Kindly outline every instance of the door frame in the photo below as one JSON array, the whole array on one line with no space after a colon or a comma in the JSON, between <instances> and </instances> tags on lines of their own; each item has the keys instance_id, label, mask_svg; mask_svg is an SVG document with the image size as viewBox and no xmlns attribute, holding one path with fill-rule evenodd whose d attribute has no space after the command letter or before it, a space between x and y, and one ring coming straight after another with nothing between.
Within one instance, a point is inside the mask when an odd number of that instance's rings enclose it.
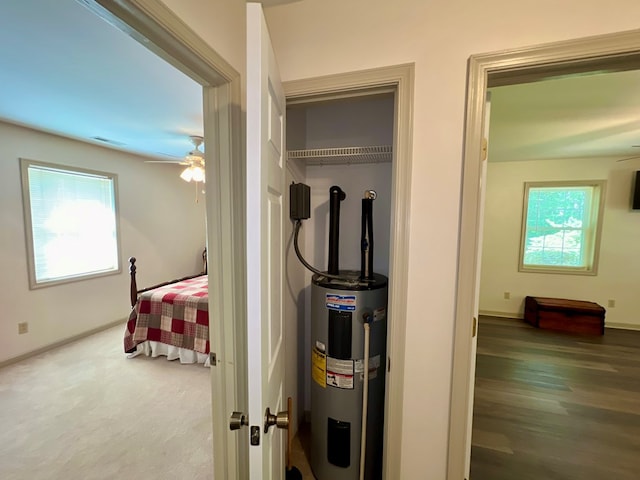
<instances>
[{"instance_id":1,"label":"door frame","mask_svg":"<svg viewBox=\"0 0 640 480\"><path fill-rule=\"evenodd\" d=\"M246 410L246 372L245 242L245 170L242 125L241 75L220 55L159 0L77 0L98 15L136 40L198 83L203 86L203 108L205 155L207 168L206 201L207 245L209 285L209 310L211 318L221 320L210 325L211 351L216 356L211 368L214 478L248 478L248 453L246 444L239 435L230 433L227 424L230 412L239 408ZM224 396L215 396L212 392L225 392Z\"/></svg>"},{"instance_id":2,"label":"door frame","mask_svg":"<svg viewBox=\"0 0 640 480\"><path fill-rule=\"evenodd\" d=\"M387 348L389 361L385 393L385 422L383 456L384 479L400 478L402 439L406 317L408 274L409 241L412 156L412 134L414 78L414 64L399 65L284 82L283 85L287 102L292 101L296 103L321 99L353 96L382 89L390 89L395 92L392 183L390 249L388 314L390 319L387 337Z\"/></svg>"},{"instance_id":3,"label":"door frame","mask_svg":"<svg viewBox=\"0 0 640 480\"><path fill-rule=\"evenodd\" d=\"M488 87L543 80L562 75L600 70L607 71L619 71L631 69L630 63L637 65L640 58L640 29L499 52L471 56L468 65L466 119L464 139L462 198L460 221L454 344L449 434L447 478L453 480L468 478L469 472L467 468L471 446L473 379L475 375L475 358L472 354L474 311L474 300L477 294L480 271L480 231L481 207L480 202L482 162L482 142L485 119L485 100Z\"/></svg>"}]
</instances>

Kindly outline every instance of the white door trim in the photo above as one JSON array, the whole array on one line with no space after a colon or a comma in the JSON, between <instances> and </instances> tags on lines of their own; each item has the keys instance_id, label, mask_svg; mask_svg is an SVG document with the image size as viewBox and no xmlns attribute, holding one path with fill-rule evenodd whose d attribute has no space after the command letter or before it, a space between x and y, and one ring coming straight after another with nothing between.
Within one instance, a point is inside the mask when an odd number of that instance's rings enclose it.
<instances>
[{"instance_id":1,"label":"white door trim","mask_svg":"<svg viewBox=\"0 0 640 480\"><path fill-rule=\"evenodd\" d=\"M239 73L159 0L78 0L203 86L204 135L207 172L206 201L210 317L219 320L210 324L211 351L216 353L217 364L211 367L213 434L214 479L248 478L246 442L240 440L239 433L231 433L227 427L231 410L246 409L245 295L244 278L245 266L244 233L244 176L245 172L241 123L241 86Z\"/></svg>"},{"instance_id":2,"label":"white door trim","mask_svg":"<svg viewBox=\"0 0 640 480\"><path fill-rule=\"evenodd\" d=\"M412 138L414 71L414 64L401 65L286 82L284 88L287 100L296 102L337 95L348 96L389 86L396 92L394 132L394 153L393 159L390 252L389 277L390 281L388 310L389 314L389 328L387 341L388 355L391 360L391 368L387 375L385 407L384 478L391 479L400 478L402 438L405 346L410 214L410 197L412 158Z\"/></svg>"},{"instance_id":3,"label":"white door trim","mask_svg":"<svg viewBox=\"0 0 640 480\"><path fill-rule=\"evenodd\" d=\"M626 64L625 57L637 59L640 52L640 30L634 30L494 53L471 56L469 60L464 154L463 163L463 181L458 266L450 420L447 480L458 480L466 478L465 463L469 454L465 444L471 425L471 377L475 375L474 360L472 356L472 329L479 263L480 200L482 161L481 155L485 113L485 102L487 86L492 83L504 85L520 83L525 79L540 79L562 74L600 69L605 65L610 65L612 70L619 70Z\"/></svg>"}]
</instances>

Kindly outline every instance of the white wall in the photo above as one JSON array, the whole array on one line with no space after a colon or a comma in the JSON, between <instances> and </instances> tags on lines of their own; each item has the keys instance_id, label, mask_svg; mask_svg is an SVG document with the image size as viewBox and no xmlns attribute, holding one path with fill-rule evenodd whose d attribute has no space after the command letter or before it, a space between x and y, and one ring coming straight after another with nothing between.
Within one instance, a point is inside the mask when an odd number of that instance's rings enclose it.
<instances>
[{"instance_id":1,"label":"white wall","mask_svg":"<svg viewBox=\"0 0 640 480\"><path fill-rule=\"evenodd\" d=\"M266 15L284 81L415 61L415 92L413 116L413 150L410 246L407 317L401 478L444 479L446 474L458 237L467 60L469 55L638 28L640 3L635 0L569 0L562 2L547 0L526 3L498 0L480 2L461 0L400 0L392 2L381 0L305 0L291 4L267 9Z\"/></svg>"},{"instance_id":2,"label":"white wall","mask_svg":"<svg viewBox=\"0 0 640 480\"><path fill-rule=\"evenodd\" d=\"M194 186L181 180L179 166L143 163L143 158L0 122L0 266L0 299L3 305L0 320L0 362L10 359L126 318L130 310L128 260L131 255L137 258L139 287L198 272L201 268L201 252L205 244L205 225L204 200L196 204ZM19 161L21 157L36 160L109 172L118 174L118 200L120 223L122 273L114 275L33 290L29 289ZM18 335L17 322L29 322L29 334Z\"/></svg>"},{"instance_id":3,"label":"white wall","mask_svg":"<svg viewBox=\"0 0 640 480\"><path fill-rule=\"evenodd\" d=\"M164 4L168 7L232 66L242 75L244 84L244 73L246 69L246 31L245 2L237 0L218 0L205 2L201 0L163 0Z\"/></svg>"},{"instance_id":4,"label":"white wall","mask_svg":"<svg viewBox=\"0 0 640 480\"><path fill-rule=\"evenodd\" d=\"M289 197L287 193L285 203L285 210L287 217L285 221L285 232L286 246L285 269L284 314L286 324L286 344L285 348L286 358L285 397L292 397L294 404L293 432L297 431L298 421L302 419L305 408L305 377L307 358L309 331L305 322L305 299L308 282L306 280L306 268L299 262L295 253L293 238L294 223L288 220L289 202ZM286 184L305 182L305 169L303 164L292 169L290 164L286 172ZM299 245L303 248L306 236L304 232L299 232Z\"/></svg>"},{"instance_id":5,"label":"white wall","mask_svg":"<svg viewBox=\"0 0 640 480\"><path fill-rule=\"evenodd\" d=\"M595 301L606 308L606 325L611 326L625 326L640 329L640 299L636 293L640 282L640 211L631 210L631 192L636 170L640 169L640 160L618 163L612 160L596 159L567 160L488 163L488 168L480 297L480 311L484 313L523 317L525 295L545 296ZM525 181L577 180L602 179L607 181L598 275L594 276L529 273L518 272L524 186ZM615 308L609 308L607 304L610 299L615 300ZM504 292L511 292L510 300L504 300Z\"/></svg>"}]
</instances>

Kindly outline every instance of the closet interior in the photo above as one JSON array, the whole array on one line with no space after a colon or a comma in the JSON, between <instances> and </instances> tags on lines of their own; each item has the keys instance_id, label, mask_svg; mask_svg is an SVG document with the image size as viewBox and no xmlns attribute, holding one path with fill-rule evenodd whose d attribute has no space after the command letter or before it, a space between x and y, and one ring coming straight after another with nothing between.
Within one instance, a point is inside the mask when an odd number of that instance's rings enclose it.
<instances>
[{"instance_id":1,"label":"closet interior","mask_svg":"<svg viewBox=\"0 0 640 480\"><path fill-rule=\"evenodd\" d=\"M340 270L360 270L361 254L361 200L365 191L373 190L377 193L373 206L374 272L389 276L389 263L391 222L395 99L394 91L388 90L354 92L336 97L288 100L286 115L287 183L306 183L310 188L310 218L303 221L299 236L299 248L306 261L319 270L326 271L328 259L329 203L329 189L336 184L347 194L341 203L339 247ZM286 220L287 250L285 260L286 281L285 304L285 319L287 327L287 391L294 399L299 418L308 418L310 406L312 342L311 335L311 283L312 273L304 268L296 256L293 245L293 222Z\"/></svg>"}]
</instances>

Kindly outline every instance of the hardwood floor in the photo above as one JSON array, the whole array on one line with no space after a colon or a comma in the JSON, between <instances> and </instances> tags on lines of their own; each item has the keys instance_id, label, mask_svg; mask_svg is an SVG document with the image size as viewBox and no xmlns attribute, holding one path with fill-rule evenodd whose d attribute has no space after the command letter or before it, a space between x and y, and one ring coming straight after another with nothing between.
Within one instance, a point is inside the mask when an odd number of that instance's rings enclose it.
<instances>
[{"instance_id":1,"label":"hardwood floor","mask_svg":"<svg viewBox=\"0 0 640 480\"><path fill-rule=\"evenodd\" d=\"M640 478L640 332L607 329L604 336L582 336L536 329L519 320L480 317L479 328L470 480L635 480Z\"/></svg>"},{"instance_id":2,"label":"hardwood floor","mask_svg":"<svg viewBox=\"0 0 640 480\"><path fill-rule=\"evenodd\" d=\"M292 448L292 467L294 467L301 473L303 480L311 480L315 479L310 466L310 446L311 438L310 423L301 423L299 427L298 432L294 440ZM290 475L292 479L297 477Z\"/></svg>"}]
</instances>

